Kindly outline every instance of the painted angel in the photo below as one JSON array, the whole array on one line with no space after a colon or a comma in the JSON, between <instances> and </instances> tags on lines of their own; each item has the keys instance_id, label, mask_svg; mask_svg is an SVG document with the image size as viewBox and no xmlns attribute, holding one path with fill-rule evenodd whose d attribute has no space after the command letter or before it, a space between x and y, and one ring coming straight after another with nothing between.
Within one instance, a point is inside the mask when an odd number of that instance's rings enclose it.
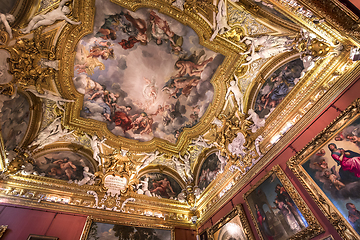
<instances>
[{"instance_id":1,"label":"painted angel","mask_svg":"<svg viewBox=\"0 0 360 240\"><path fill-rule=\"evenodd\" d=\"M92 57L88 57L90 54L91 53L87 50L86 50L85 46L82 46L81 51L81 58L80 63L76 64L75 67L75 71L76 69L78 74L84 73L88 75L93 75L94 73L95 68L100 67L97 69L101 70L105 70L105 65L97 58Z\"/></svg>"}]
</instances>

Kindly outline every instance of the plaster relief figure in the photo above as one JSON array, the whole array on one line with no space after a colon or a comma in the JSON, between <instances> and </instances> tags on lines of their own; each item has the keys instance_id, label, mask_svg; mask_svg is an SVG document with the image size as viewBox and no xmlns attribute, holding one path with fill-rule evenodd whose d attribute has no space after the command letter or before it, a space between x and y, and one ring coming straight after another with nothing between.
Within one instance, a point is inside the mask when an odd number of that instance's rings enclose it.
<instances>
[{"instance_id":1,"label":"plaster relief figure","mask_svg":"<svg viewBox=\"0 0 360 240\"><path fill-rule=\"evenodd\" d=\"M89 167L84 167L83 174L84 178L82 180L78 181L75 180L75 184L76 183L81 186L86 184L91 185L95 183L95 177L93 173L89 172Z\"/></svg>"},{"instance_id":2,"label":"plaster relief figure","mask_svg":"<svg viewBox=\"0 0 360 240\"><path fill-rule=\"evenodd\" d=\"M216 154L220 162L220 168L219 173L222 173L223 172L225 167L227 163L227 157L223 156L222 156L220 151L216 152Z\"/></svg>"},{"instance_id":3,"label":"plaster relief figure","mask_svg":"<svg viewBox=\"0 0 360 240\"><path fill-rule=\"evenodd\" d=\"M172 158L173 163L174 161L176 171L185 182L187 181L187 179L185 175L185 164L181 163L178 158L177 159L174 155Z\"/></svg>"},{"instance_id":4,"label":"plaster relief figure","mask_svg":"<svg viewBox=\"0 0 360 240\"><path fill-rule=\"evenodd\" d=\"M60 110L64 111L64 109L62 105L66 102L74 102L74 100L70 100L62 98L63 97L58 96L51 92L47 90L44 90L44 94L40 94L37 90L31 88L27 88L26 90L31 92L32 93L36 96L40 98L44 98L50 100L55 101L57 106Z\"/></svg>"},{"instance_id":5,"label":"plaster relief figure","mask_svg":"<svg viewBox=\"0 0 360 240\"><path fill-rule=\"evenodd\" d=\"M245 40L245 44L249 45L249 51L239 54L243 55L245 54L249 54L251 55L246 57L246 63L242 65L248 65L255 61L259 59L266 59L284 52L293 50L292 45L293 40L289 40L288 38L284 37L278 37L265 35L257 38L244 37L241 42ZM261 47L260 50L255 52L255 48Z\"/></svg>"},{"instance_id":6,"label":"plaster relief figure","mask_svg":"<svg viewBox=\"0 0 360 240\"><path fill-rule=\"evenodd\" d=\"M200 136L195 140L192 140L192 141L191 145L195 145L205 148L210 148L214 146L214 144L213 143L209 144L206 142L202 135L198 135Z\"/></svg>"},{"instance_id":7,"label":"plaster relief figure","mask_svg":"<svg viewBox=\"0 0 360 240\"><path fill-rule=\"evenodd\" d=\"M228 150L233 154L234 154L239 157L240 156L244 157L246 153L243 151L247 148L243 146L245 145L246 140L244 136L240 131L239 133L238 131L237 136L228 146Z\"/></svg>"},{"instance_id":8,"label":"plaster relief figure","mask_svg":"<svg viewBox=\"0 0 360 240\"><path fill-rule=\"evenodd\" d=\"M227 91L225 98L226 99L228 99L231 92L233 94L235 98L239 109L242 114L243 112L243 95L240 90L238 86L239 79L237 78L235 74L234 73L234 77L236 81L232 81L230 82L230 86Z\"/></svg>"},{"instance_id":9,"label":"plaster relief figure","mask_svg":"<svg viewBox=\"0 0 360 240\"><path fill-rule=\"evenodd\" d=\"M41 67L46 68L46 67L53 68L55 70L59 70L59 60L50 60L42 58L39 63L40 63Z\"/></svg>"},{"instance_id":10,"label":"plaster relief figure","mask_svg":"<svg viewBox=\"0 0 360 240\"><path fill-rule=\"evenodd\" d=\"M255 147L257 154L258 152L259 158L263 156L263 155L260 150L260 144L263 140L263 138L260 134L255 140Z\"/></svg>"},{"instance_id":11,"label":"plaster relief figure","mask_svg":"<svg viewBox=\"0 0 360 240\"><path fill-rule=\"evenodd\" d=\"M45 14L38 15L32 18L27 27L21 30L22 33L26 34L30 33L33 30L41 26L47 26L51 25L57 21L58 20L64 20L71 24L76 25L82 24L80 23L82 22L76 22L69 19L66 15L70 13L71 12L69 7L64 5L70 0L62 0L59 5L59 7Z\"/></svg>"},{"instance_id":12,"label":"plaster relief figure","mask_svg":"<svg viewBox=\"0 0 360 240\"><path fill-rule=\"evenodd\" d=\"M140 180L140 182L137 186L138 190L137 189L137 193L142 195L143 194L147 196L152 196L151 193L148 188L149 184L149 178L145 178L144 180ZM141 190L140 188L141 186Z\"/></svg>"},{"instance_id":13,"label":"plaster relief figure","mask_svg":"<svg viewBox=\"0 0 360 240\"><path fill-rule=\"evenodd\" d=\"M249 108L248 113L250 116L246 119L249 120L251 119L254 123L251 127L252 132L254 133L260 128L265 126L265 119L263 119L259 118L258 114L252 109L250 109Z\"/></svg>"},{"instance_id":14,"label":"plaster relief figure","mask_svg":"<svg viewBox=\"0 0 360 240\"><path fill-rule=\"evenodd\" d=\"M40 132L38 136L29 146L30 147L36 146L40 148L42 148L46 145L47 145L56 141L63 136L64 136L73 132L72 131L70 132L69 133L67 129L62 130L61 123L61 117L58 117L48 126L42 131Z\"/></svg>"},{"instance_id":15,"label":"plaster relief figure","mask_svg":"<svg viewBox=\"0 0 360 240\"><path fill-rule=\"evenodd\" d=\"M151 153L142 153L142 155L146 155L145 160L144 158L142 165L138 168L141 169L147 166L148 165L158 157L162 156L165 154L160 154L159 151L156 150L155 152Z\"/></svg>"},{"instance_id":16,"label":"plaster relief figure","mask_svg":"<svg viewBox=\"0 0 360 240\"><path fill-rule=\"evenodd\" d=\"M85 134L88 139L90 140L90 144L93 151L93 156L94 160L96 160L101 166L101 157L98 155L101 153L100 148L103 143L104 145L104 140L105 142L106 138L100 141L100 139L94 134L91 138L89 135Z\"/></svg>"},{"instance_id":17,"label":"plaster relief figure","mask_svg":"<svg viewBox=\"0 0 360 240\"><path fill-rule=\"evenodd\" d=\"M15 17L12 15L7 13L7 14L0 13L0 19L3 24L4 25L6 30L9 35L9 39L12 39L13 38L12 31L11 27L10 27L9 23L11 23L15 21Z\"/></svg>"},{"instance_id":18,"label":"plaster relief figure","mask_svg":"<svg viewBox=\"0 0 360 240\"><path fill-rule=\"evenodd\" d=\"M210 39L210 41L213 41L215 38L217 34L222 34L230 30L232 28L228 25L227 20L227 11L226 6L224 0L220 0L218 6L218 12L216 16L216 25L215 30L213 34Z\"/></svg>"},{"instance_id":19,"label":"plaster relief figure","mask_svg":"<svg viewBox=\"0 0 360 240\"><path fill-rule=\"evenodd\" d=\"M190 154L188 151L186 155L185 153L183 158L180 154L179 152L179 157L184 163L185 172L187 176L188 181L191 182L193 181L193 175L191 170L190 161Z\"/></svg>"}]
</instances>

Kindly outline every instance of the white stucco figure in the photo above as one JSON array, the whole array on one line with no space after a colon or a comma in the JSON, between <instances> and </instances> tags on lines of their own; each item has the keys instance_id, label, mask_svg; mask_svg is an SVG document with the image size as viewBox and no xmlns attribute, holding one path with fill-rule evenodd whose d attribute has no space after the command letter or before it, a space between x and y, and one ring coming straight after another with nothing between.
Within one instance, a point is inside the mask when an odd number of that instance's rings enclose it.
<instances>
[{"instance_id":1,"label":"white stucco figure","mask_svg":"<svg viewBox=\"0 0 360 240\"><path fill-rule=\"evenodd\" d=\"M61 138L65 136L73 133L75 131L70 131L67 129L63 129L60 127L58 132L57 132L54 134L49 135L41 144L41 145L37 147L37 149L41 149L45 147L45 146L53 143L56 142Z\"/></svg>"},{"instance_id":2,"label":"white stucco figure","mask_svg":"<svg viewBox=\"0 0 360 240\"><path fill-rule=\"evenodd\" d=\"M61 97L56 95L52 92L47 90L44 90L44 94L41 94L36 90L32 88L27 88L26 90L32 93L36 96L40 98L42 98L50 100L55 101L57 106L60 110L65 111L62 105L66 102L74 102L74 100L71 100L65 99Z\"/></svg>"},{"instance_id":3,"label":"white stucco figure","mask_svg":"<svg viewBox=\"0 0 360 240\"><path fill-rule=\"evenodd\" d=\"M140 181L140 182L137 186L138 190L137 191L138 194L143 194L148 196L152 196L148 188L149 182L148 184L149 178L145 178L145 179ZM141 186L141 190L140 188Z\"/></svg>"},{"instance_id":4,"label":"white stucco figure","mask_svg":"<svg viewBox=\"0 0 360 240\"><path fill-rule=\"evenodd\" d=\"M182 193L179 193L177 197L180 202L186 202L186 196L185 192L180 192Z\"/></svg>"},{"instance_id":5,"label":"white stucco figure","mask_svg":"<svg viewBox=\"0 0 360 240\"><path fill-rule=\"evenodd\" d=\"M241 40L241 42L245 41L245 44L249 46L249 50L243 53L239 53L242 55L247 54L251 54L245 58L247 62L242 65L248 65L256 60L261 59L266 59L284 52L290 51L293 49L292 44L294 40L291 40L286 37L281 37L266 35L257 38L245 37ZM259 47L262 47L256 53L255 50Z\"/></svg>"},{"instance_id":6,"label":"white stucco figure","mask_svg":"<svg viewBox=\"0 0 360 240\"><path fill-rule=\"evenodd\" d=\"M244 133L239 132L238 131L237 136L228 146L228 150L233 154L234 154L239 157L240 156L244 157L246 153L243 151L247 148L243 146L245 144L246 140L243 134Z\"/></svg>"},{"instance_id":7,"label":"white stucco figure","mask_svg":"<svg viewBox=\"0 0 360 240\"><path fill-rule=\"evenodd\" d=\"M243 172L240 167L235 165L231 165L229 169L231 172L235 172L233 171L237 170L242 173L243 173Z\"/></svg>"},{"instance_id":8,"label":"white stucco figure","mask_svg":"<svg viewBox=\"0 0 360 240\"><path fill-rule=\"evenodd\" d=\"M142 155L146 155L147 156L143 161L142 165L138 168L140 169L146 167L148 165L158 157L162 156L163 155L165 154L160 154L158 150L154 151L156 152L150 153L142 153Z\"/></svg>"},{"instance_id":9,"label":"white stucco figure","mask_svg":"<svg viewBox=\"0 0 360 240\"><path fill-rule=\"evenodd\" d=\"M291 44L292 44L294 40L291 40L286 37L273 36L269 35L263 35L265 36L255 37L256 38L246 36L239 42L244 42L245 40L245 44L249 46L249 50L247 52L241 53L239 54L247 54L251 53L251 51L256 49L256 48L260 47L263 49L270 49L276 47L286 47L290 49L291 51L292 47Z\"/></svg>"},{"instance_id":10,"label":"white stucco figure","mask_svg":"<svg viewBox=\"0 0 360 240\"><path fill-rule=\"evenodd\" d=\"M216 25L215 30L213 34L210 39L210 41L213 41L215 38L217 34L222 34L230 30L232 28L228 25L227 20L227 9L224 0L220 0L218 4L218 12L216 16Z\"/></svg>"},{"instance_id":11,"label":"white stucco figure","mask_svg":"<svg viewBox=\"0 0 360 240\"><path fill-rule=\"evenodd\" d=\"M239 80L234 73L234 77L236 81L232 81L230 82L230 86L227 91L225 98L226 99L228 99L230 95L230 93L234 93L233 94L235 98L240 112L243 113L243 95L240 90L238 85L239 81Z\"/></svg>"},{"instance_id":12,"label":"white stucco figure","mask_svg":"<svg viewBox=\"0 0 360 240\"><path fill-rule=\"evenodd\" d=\"M260 157L264 155L262 154L259 147L261 142L263 139L262 135L259 135L255 140L255 148L257 152Z\"/></svg>"},{"instance_id":13,"label":"white stucco figure","mask_svg":"<svg viewBox=\"0 0 360 240\"><path fill-rule=\"evenodd\" d=\"M41 67L46 68L46 67L53 68L55 70L59 70L59 60L50 60L42 58L39 62Z\"/></svg>"},{"instance_id":14,"label":"white stucco figure","mask_svg":"<svg viewBox=\"0 0 360 240\"><path fill-rule=\"evenodd\" d=\"M71 12L69 7L64 5L70 0L62 0L59 4L58 8L55 9L45 14L41 14L33 17L30 21L27 27L21 30L22 33L27 34L31 31L41 26L46 26L50 25L54 23L58 20L64 20L71 24L76 25L81 24L81 21L77 22L73 21L66 16L68 14Z\"/></svg>"},{"instance_id":15,"label":"white stucco figure","mask_svg":"<svg viewBox=\"0 0 360 240\"><path fill-rule=\"evenodd\" d=\"M254 133L260 128L264 126L265 126L265 119L260 118L256 112L252 109L250 109L249 108L248 113L250 116L246 119L249 120L251 119L254 123L251 127L252 132Z\"/></svg>"},{"instance_id":16,"label":"white stucco figure","mask_svg":"<svg viewBox=\"0 0 360 240\"><path fill-rule=\"evenodd\" d=\"M177 172L184 181L187 181L187 179L185 175L185 164L181 163L178 158L177 159L174 155L172 158L172 160L174 163L175 164L175 168Z\"/></svg>"},{"instance_id":17,"label":"white stucco figure","mask_svg":"<svg viewBox=\"0 0 360 240\"><path fill-rule=\"evenodd\" d=\"M193 180L193 175L191 170L190 161L190 153L188 152L182 157L180 153L179 152L179 157L184 163L185 172L187 176L187 180L190 182L194 181Z\"/></svg>"},{"instance_id":18,"label":"white stucco figure","mask_svg":"<svg viewBox=\"0 0 360 240\"><path fill-rule=\"evenodd\" d=\"M216 125L216 126L220 128L224 126L223 125L222 121L217 118L214 118L212 122L211 123Z\"/></svg>"},{"instance_id":19,"label":"white stucco figure","mask_svg":"<svg viewBox=\"0 0 360 240\"><path fill-rule=\"evenodd\" d=\"M214 146L214 144L213 143L209 144L206 142L202 135L198 135L200 136L195 140L192 140L192 141L191 145L195 145L205 148L210 148Z\"/></svg>"},{"instance_id":20,"label":"white stucco figure","mask_svg":"<svg viewBox=\"0 0 360 240\"><path fill-rule=\"evenodd\" d=\"M61 132L61 117L57 117L53 122L49 124L46 128L39 133L39 134L29 146L30 147L38 145L42 146L41 145L46 142L47 139L51 136L57 134L60 130Z\"/></svg>"},{"instance_id":21,"label":"white stucco figure","mask_svg":"<svg viewBox=\"0 0 360 240\"><path fill-rule=\"evenodd\" d=\"M223 172L225 167L227 163L227 157L223 156L222 156L220 151L217 151L216 154L220 162L220 168L219 173L222 173Z\"/></svg>"},{"instance_id":22,"label":"white stucco figure","mask_svg":"<svg viewBox=\"0 0 360 240\"><path fill-rule=\"evenodd\" d=\"M13 15L6 13L7 14L0 13L0 19L3 24L4 25L6 30L9 35L9 39L12 39L13 38L12 31L11 27L10 27L9 23L11 23L15 21L15 17Z\"/></svg>"},{"instance_id":23,"label":"white stucco figure","mask_svg":"<svg viewBox=\"0 0 360 240\"><path fill-rule=\"evenodd\" d=\"M199 187L195 187L194 190L194 197L195 195L196 199L199 199L200 195L201 195L202 191Z\"/></svg>"},{"instance_id":24,"label":"white stucco figure","mask_svg":"<svg viewBox=\"0 0 360 240\"><path fill-rule=\"evenodd\" d=\"M89 135L85 134L88 139L90 140L90 144L93 151L93 156L94 160L96 160L101 166L101 157L98 155L101 153L100 148L103 143L104 145L104 141L106 141L106 138L100 141L100 140L95 133L91 138Z\"/></svg>"},{"instance_id":25,"label":"white stucco figure","mask_svg":"<svg viewBox=\"0 0 360 240\"><path fill-rule=\"evenodd\" d=\"M85 177L81 180L76 182L77 184L81 186L86 184L91 185L95 183L95 177L93 173L89 172L89 167L84 167L83 173L83 177Z\"/></svg>"}]
</instances>

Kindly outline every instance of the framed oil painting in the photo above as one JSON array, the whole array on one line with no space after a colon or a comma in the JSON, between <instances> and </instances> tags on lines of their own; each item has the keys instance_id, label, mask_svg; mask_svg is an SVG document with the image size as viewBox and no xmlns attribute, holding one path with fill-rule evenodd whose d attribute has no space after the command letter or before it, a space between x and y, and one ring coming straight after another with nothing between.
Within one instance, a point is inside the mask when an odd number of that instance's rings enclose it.
<instances>
[{"instance_id":1,"label":"framed oil painting","mask_svg":"<svg viewBox=\"0 0 360 240\"><path fill-rule=\"evenodd\" d=\"M262 240L302 239L310 239L323 232L323 229L306 204L302 199L280 167L277 165L250 189L244 196L258 234Z\"/></svg>"},{"instance_id":2,"label":"framed oil painting","mask_svg":"<svg viewBox=\"0 0 360 240\"><path fill-rule=\"evenodd\" d=\"M299 179L323 212L335 227L340 235L344 239L360 239L360 141L360 118L359 114L360 106L360 98L353 103L345 111L326 128L321 132L303 149L295 156L290 159L287 164Z\"/></svg>"},{"instance_id":3,"label":"framed oil painting","mask_svg":"<svg viewBox=\"0 0 360 240\"><path fill-rule=\"evenodd\" d=\"M198 240L208 240L208 232L207 234L208 230L209 229L207 229L203 230L199 235L198 234L199 238L196 239Z\"/></svg>"},{"instance_id":4,"label":"framed oil painting","mask_svg":"<svg viewBox=\"0 0 360 240\"><path fill-rule=\"evenodd\" d=\"M227 239L240 240L250 240L255 239L253 235L249 224L247 219L243 208L241 204L239 204L229 213L221 219L214 225L208 230L208 240L223 240Z\"/></svg>"},{"instance_id":5,"label":"framed oil painting","mask_svg":"<svg viewBox=\"0 0 360 240\"><path fill-rule=\"evenodd\" d=\"M148 225L142 226L126 225L122 223L114 221L107 220L107 221L100 219L95 219L89 216L85 224L83 232L81 236L80 240L91 240L104 239L109 240L128 239L145 240L149 239L164 240L175 240L174 229L171 227L159 225L154 228Z\"/></svg>"}]
</instances>

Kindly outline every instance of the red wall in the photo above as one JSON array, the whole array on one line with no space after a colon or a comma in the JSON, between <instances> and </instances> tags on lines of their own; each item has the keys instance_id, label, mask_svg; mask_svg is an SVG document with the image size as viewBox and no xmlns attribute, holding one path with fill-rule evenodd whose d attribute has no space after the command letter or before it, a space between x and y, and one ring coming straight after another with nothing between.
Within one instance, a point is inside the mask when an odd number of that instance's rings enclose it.
<instances>
[{"instance_id":1,"label":"red wall","mask_svg":"<svg viewBox=\"0 0 360 240\"><path fill-rule=\"evenodd\" d=\"M0 225L9 225L1 240L26 240L30 234L58 237L61 240L79 240L85 224L87 216L78 215L56 212L10 205L0 205ZM196 240L196 231L193 230L176 228L175 231L175 239L180 240Z\"/></svg>"},{"instance_id":2,"label":"red wall","mask_svg":"<svg viewBox=\"0 0 360 240\"><path fill-rule=\"evenodd\" d=\"M0 225L8 225L8 227L1 239L8 240L26 240L30 234L58 237L61 240L79 240L86 221L86 216L75 215L35 209L14 206L0 205Z\"/></svg>"},{"instance_id":3,"label":"red wall","mask_svg":"<svg viewBox=\"0 0 360 240\"><path fill-rule=\"evenodd\" d=\"M347 107L356 99L360 97L360 78L359 78L341 94L310 124L304 129L304 131L294 138L291 143L284 148L261 172L238 191L229 202L225 204L206 222L200 227L199 232L200 232L216 223L222 217L231 211L233 205L243 204L247 216L249 220L252 218L243 198L243 196L251 187L255 183L261 179L266 173L270 171L273 166L279 164L305 201L313 213L325 230L326 232L313 239L321 239L331 233L335 239L341 239L334 228L320 210L306 191L301 185L290 169L287 168L286 162L299 151L309 142L322 130L328 125ZM256 233L255 225L250 221L252 229L257 239L259 239Z\"/></svg>"}]
</instances>

